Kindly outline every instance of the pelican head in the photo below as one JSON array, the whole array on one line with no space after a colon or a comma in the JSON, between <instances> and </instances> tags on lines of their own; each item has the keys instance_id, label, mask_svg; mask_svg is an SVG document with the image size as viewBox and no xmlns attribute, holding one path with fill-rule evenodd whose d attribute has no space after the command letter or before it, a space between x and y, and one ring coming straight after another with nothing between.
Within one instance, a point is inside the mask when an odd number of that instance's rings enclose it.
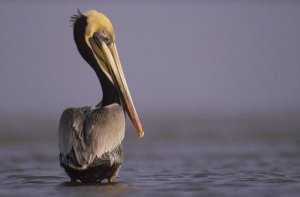
<instances>
[{"instance_id":1,"label":"pelican head","mask_svg":"<svg viewBox=\"0 0 300 197\"><path fill-rule=\"evenodd\" d=\"M102 13L93 10L82 13L79 11L79 14L71 18L74 24L74 39L78 49L83 58L90 64L97 74L102 86L103 96L102 105L108 100L116 100L123 106L130 118L137 131L139 137L143 137L144 133L143 129L131 97L120 61L115 40L116 38L113 26L109 19Z\"/></svg>"}]
</instances>

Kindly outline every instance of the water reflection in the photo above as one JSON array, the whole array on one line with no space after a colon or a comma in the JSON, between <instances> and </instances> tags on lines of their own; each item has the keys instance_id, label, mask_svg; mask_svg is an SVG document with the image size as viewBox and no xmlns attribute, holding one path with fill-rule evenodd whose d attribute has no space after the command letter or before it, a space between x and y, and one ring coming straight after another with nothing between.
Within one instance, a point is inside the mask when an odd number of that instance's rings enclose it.
<instances>
[{"instance_id":1,"label":"water reflection","mask_svg":"<svg viewBox=\"0 0 300 197\"><path fill-rule=\"evenodd\" d=\"M176 127L176 122L168 123L175 127L171 130L167 130L160 124L154 124L157 128L156 132L148 132L147 137L142 140L138 140L133 132L128 132L124 143L125 159L118 178L114 184L93 184L71 183L68 177L58 163L58 151L56 139L45 142L44 138L37 135L26 141L14 140L19 139L20 135L12 136L9 142L3 138L0 139L0 154L2 159L0 171L1 175L0 182L0 196L76 196L83 196L87 195L90 197L102 195L113 196L133 196L154 195L185 196L189 195L196 196L200 195L211 196L231 196L235 195L252 196L255 189L257 196L264 196L276 193L292 196L300 192L300 148L298 144L299 138L293 131L273 131L269 138L260 138L266 134L257 129L251 130L244 124L237 125L228 122L226 127L235 129L225 131L227 136L219 132L217 124L209 123L202 125L188 121L180 123L182 127ZM224 123L219 127L224 130ZM186 128L183 133L182 128Z\"/></svg>"},{"instance_id":2,"label":"water reflection","mask_svg":"<svg viewBox=\"0 0 300 197\"><path fill-rule=\"evenodd\" d=\"M115 182L111 184L106 183L98 184L90 184L75 182L77 183L69 182L64 182L62 183L61 183L57 186L58 190L63 192L68 196L84 196L89 195L87 196L98 194L96 195L115 196L119 196L126 193L131 188L128 184L121 182Z\"/></svg>"}]
</instances>

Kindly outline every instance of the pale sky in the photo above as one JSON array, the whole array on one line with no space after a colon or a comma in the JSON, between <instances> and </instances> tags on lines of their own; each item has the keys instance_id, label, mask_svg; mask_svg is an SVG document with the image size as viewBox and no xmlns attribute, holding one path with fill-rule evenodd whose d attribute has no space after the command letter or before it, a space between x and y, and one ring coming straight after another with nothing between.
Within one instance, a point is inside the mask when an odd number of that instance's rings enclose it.
<instances>
[{"instance_id":1,"label":"pale sky","mask_svg":"<svg viewBox=\"0 0 300 197\"><path fill-rule=\"evenodd\" d=\"M28 113L59 116L64 108L73 106L96 105L101 97L101 89L95 74L78 53L73 40L71 23L69 23L70 16L77 13L77 8L83 11L93 9L104 12L111 20L116 30L117 42L120 57L130 90L138 112L142 114L158 114L176 111L185 113L198 111L237 112L292 110L300 112L300 4L293 1L286 3L267 1L263 3L249 1L222 3L222 1L205 2L189 1L166 1L162 3L131 1L125 4L122 0L111 3L72 1L61 3L57 1L43 3L39 1L0 1L0 10L0 117L17 113L24 114Z\"/></svg>"}]
</instances>

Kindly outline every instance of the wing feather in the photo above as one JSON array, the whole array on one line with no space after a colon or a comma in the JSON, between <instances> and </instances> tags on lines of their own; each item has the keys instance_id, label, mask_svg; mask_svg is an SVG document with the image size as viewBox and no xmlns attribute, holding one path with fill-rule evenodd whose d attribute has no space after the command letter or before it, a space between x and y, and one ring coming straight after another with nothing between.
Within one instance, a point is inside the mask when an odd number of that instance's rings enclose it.
<instances>
[{"instance_id":1,"label":"wing feather","mask_svg":"<svg viewBox=\"0 0 300 197\"><path fill-rule=\"evenodd\" d=\"M112 151L116 147L121 144L124 137L125 131L125 115L123 110L121 106L117 104L113 104L105 107L96 109L92 113L88 115L85 126L86 142L90 147L91 149L90 151L96 154L97 157L101 157L105 152Z\"/></svg>"},{"instance_id":2,"label":"wing feather","mask_svg":"<svg viewBox=\"0 0 300 197\"><path fill-rule=\"evenodd\" d=\"M93 162L96 157L100 158L105 153L111 151L119 145L120 145L124 137L125 131L125 115L121 106L117 104L113 104L105 107L87 108L69 108L64 111L61 117L59 125L59 149L62 156L63 163L76 168L86 168ZM70 157L73 162L69 162L68 158Z\"/></svg>"},{"instance_id":3,"label":"wing feather","mask_svg":"<svg viewBox=\"0 0 300 197\"><path fill-rule=\"evenodd\" d=\"M65 110L64 111L60 119L59 128L58 138L59 140L59 149L61 154L65 155L71 152L71 149L78 143L77 141L82 138L83 128L83 122L85 118L85 114L82 112L84 111L77 108L69 108Z\"/></svg>"}]
</instances>

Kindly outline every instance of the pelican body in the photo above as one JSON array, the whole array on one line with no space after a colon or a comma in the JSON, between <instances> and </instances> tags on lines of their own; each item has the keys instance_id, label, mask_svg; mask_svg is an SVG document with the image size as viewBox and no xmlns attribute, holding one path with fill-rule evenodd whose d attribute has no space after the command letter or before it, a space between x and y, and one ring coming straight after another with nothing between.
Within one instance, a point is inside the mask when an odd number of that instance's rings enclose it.
<instances>
[{"instance_id":1,"label":"pelican body","mask_svg":"<svg viewBox=\"0 0 300 197\"><path fill-rule=\"evenodd\" d=\"M74 39L80 54L96 73L101 85L103 94L102 100L96 106L92 107L87 106L79 108L68 108L64 110L60 119L58 135L60 165L64 168L66 172L73 181L79 180L83 182L100 182L106 178L110 183L113 178L117 176L123 160L123 154L122 143L125 133L125 113L128 114L137 131L139 137L143 137L144 133L132 100L121 65L115 42L115 31L110 21L105 15L94 10L82 13L78 11L79 14L72 17Z\"/></svg>"}]
</instances>

